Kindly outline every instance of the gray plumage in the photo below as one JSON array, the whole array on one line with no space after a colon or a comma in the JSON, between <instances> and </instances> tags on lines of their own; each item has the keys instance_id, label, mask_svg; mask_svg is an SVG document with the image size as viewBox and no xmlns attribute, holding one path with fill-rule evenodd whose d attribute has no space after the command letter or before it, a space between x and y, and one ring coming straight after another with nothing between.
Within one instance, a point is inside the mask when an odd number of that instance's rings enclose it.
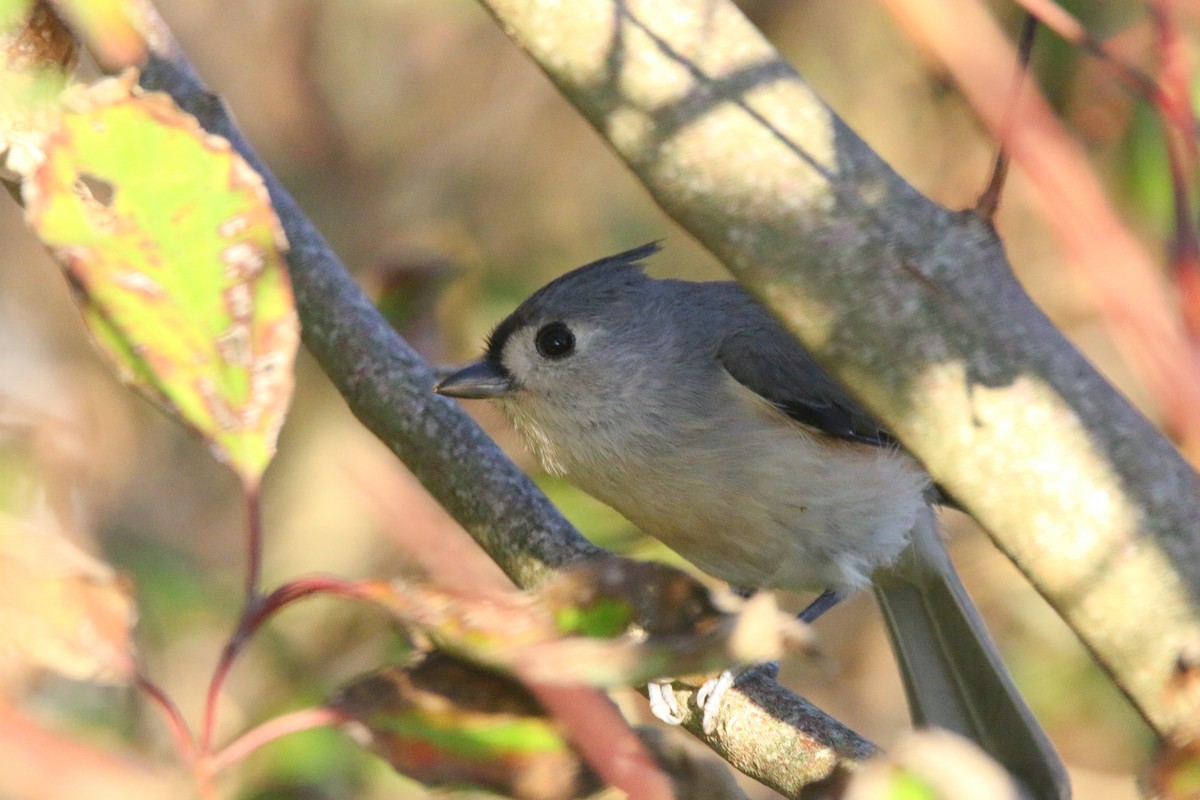
<instances>
[{"instance_id":1,"label":"gray plumage","mask_svg":"<svg viewBox=\"0 0 1200 800\"><path fill-rule=\"evenodd\" d=\"M708 572L737 586L797 590L830 588L844 595L864 586L875 568L892 562L904 546L928 485L927 477L855 401L828 377L784 329L735 283L657 280L646 277L639 262L655 249L651 245L584 266L546 285L501 322L489 340L485 360L512 381L512 390L495 398L549 471L564 476L614 508ZM557 322L567 327L576 340L573 354L552 360L539 354L535 339L541 329Z\"/></svg>"},{"instance_id":2,"label":"gray plumage","mask_svg":"<svg viewBox=\"0 0 1200 800\"><path fill-rule=\"evenodd\" d=\"M564 476L709 573L741 588L825 590L824 599L842 598L873 580L901 669L915 721L947 727L974 740L1019 778L1029 797L1069 798L1069 787L1057 755L1020 697L945 553L928 500L937 496L922 468L854 399L834 382L776 320L733 282L698 283L647 278L640 262L658 249L648 245L586 265L545 285L495 328L482 359L439 383L439 393L496 401L549 472ZM705 703L705 730L716 724L712 705Z\"/></svg>"}]
</instances>

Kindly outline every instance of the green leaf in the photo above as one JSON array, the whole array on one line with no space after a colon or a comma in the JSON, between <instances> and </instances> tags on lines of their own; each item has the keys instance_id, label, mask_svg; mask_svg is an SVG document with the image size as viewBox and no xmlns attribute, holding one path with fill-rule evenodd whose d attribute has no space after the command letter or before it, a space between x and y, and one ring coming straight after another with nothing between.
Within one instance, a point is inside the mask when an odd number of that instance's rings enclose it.
<instances>
[{"instance_id":1,"label":"green leaf","mask_svg":"<svg viewBox=\"0 0 1200 800\"><path fill-rule=\"evenodd\" d=\"M443 652L434 651L408 667L391 667L357 678L342 688L328 702L355 722L355 739L366 744L396 770L431 787L478 786L509 797L546 800L584 796L597 788L595 780L566 740L559 725L528 690L518 682Z\"/></svg>"},{"instance_id":2,"label":"green leaf","mask_svg":"<svg viewBox=\"0 0 1200 800\"><path fill-rule=\"evenodd\" d=\"M611 638L624 632L634 620L634 610L630 604L614 598L601 598L589 606L571 606L555 609L555 623L558 630L565 634L577 634L589 637L602 638Z\"/></svg>"},{"instance_id":3,"label":"green leaf","mask_svg":"<svg viewBox=\"0 0 1200 800\"><path fill-rule=\"evenodd\" d=\"M59 126L45 137L43 161L22 183L28 221L62 265L94 339L122 376L203 436L219 459L229 464L248 487L256 486L272 455L291 394L298 327L283 258L286 242L260 179L223 139L208 134L164 94L139 92L132 73L66 96Z\"/></svg>"},{"instance_id":4,"label":"green leaf","mask_svg":"<svg viewBox=\"0 0 1200 800\"><path fill-rule=\"evenodd\" d=\"M394 737L399 740L418 741L459 758L485 760L495 759L508 755L525 755L543 752L556 752L565 749L565 743L560 733L543 719L521 719L507 720L447 718L443 715L417 712L387 716L382 715L372 720L375 731Z\"/></svg>"}]
</instances>

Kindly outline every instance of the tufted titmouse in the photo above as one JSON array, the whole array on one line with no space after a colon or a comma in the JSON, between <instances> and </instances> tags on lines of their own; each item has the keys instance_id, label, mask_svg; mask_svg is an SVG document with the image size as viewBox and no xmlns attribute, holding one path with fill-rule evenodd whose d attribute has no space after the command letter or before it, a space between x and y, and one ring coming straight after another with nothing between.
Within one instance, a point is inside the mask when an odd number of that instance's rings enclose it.
<instances>
[{"instance_id":1,"label":"tufted titmouse","mask_svg":"<svg viewBox=\"0 0 1200 800\"><path fill-rule=\"evenodd\" d=\"M483 359L447 377L435 389L446 396L495 400L546 468L603 501L708 573L737 587L822 591L801 617L810 621L839 600L875 581L917 723L939 725L971 737L1001 762L1037 797L1066 797L1062 768L1050 744L1017 693L941 545L930 503L939 497L925 472L852 397L839 387L773 317L735 283L656 280L645 276L640 263L659 248L652 244L588 264L553 281L521 304L490 336ZM715 723L715 702L706 707L706 728Z\"/></svg>"}]
</instances>

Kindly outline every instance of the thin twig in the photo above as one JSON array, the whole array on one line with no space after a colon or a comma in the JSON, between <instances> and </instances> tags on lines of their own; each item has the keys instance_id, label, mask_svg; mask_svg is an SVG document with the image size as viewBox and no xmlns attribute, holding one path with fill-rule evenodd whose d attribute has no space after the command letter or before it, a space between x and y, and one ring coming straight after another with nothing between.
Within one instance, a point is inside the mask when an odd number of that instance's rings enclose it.
<instances>
[{"instance_id":1,"label":"thin twig","mask_svg":"<svg viewBox=\"0 0 1200 800\"><path fill-rule=\"evenodd\" d=\"M245 590L245 603L248 608L258 601L260 592L263 550L263 542L261 496L261 484L256 484L244 490L244 496L246 519L246 548L247 552Z\"/></svg>"},{"instance_id":2,"label":"thin twig","mask_svg":"<svg viewBox=\"0 0 1200 800\"><path fill-rule=\"evenodd\" d=\"M1171 249L1173 270L1182 298L1184 324L1194 346L1200 345L1200 249L1191 199L1198 155L1197 120L1190 96L1189 65L1170 0L1150 0L1147 7L1155 36L1158 59L1158 77L1152 77L1113 53L1104 42L1091 34L1080 22L1051 0L1015 0L1061 36L1104 62L1133 93L1151 105L1160 119L1172 190L1174 221Z\"/></svg>"},{"instance_id":3,"label":"thin twig","mask_svg":"<svg viewBox=\"0 0 1200 800\"><path fill-rule=\"evenodd\" d=\"M1076 18L1052 0L1013 0L1038 19L1041 24L1052 30L1065 40L1080 47L1109 66L1120 81L1137 96L1156 104L1160 89L1156 81L1139 69L1111 51L1104 42L1091 34Z\"/></svg>"},{"instance_id":4,"label":"thin twig","mask_svg":"<svg viewBox=\"0 0 1200 800\"><path fill-rule=\"evenodd\" d=\"M135 685L146 694L163 713L179 755L185 762L194 762L197 756L197 747L190 729L179 708L165 691L139 670L135 676Z\"/></svg>"},{"instance_id":5,"label":"thin twig","mask_svg":"<svg viewBox=\"0 0 1200 800\"><path fill-rule=\"evenodd\" d=\"M245 607L236 629L223 648L210 681L206 696L199 748L202 757L210 757L216 727L220 693L237 657L258 629L275 613L293 602L315 594L329 594L356 599L369 599L360 584L333 576L314 575L295 579L282 585L267 595L256 599Z\"/></svg>"},{"instance_id":6,"label":"thin twig","mask_svg":"<svg viewBox=\"0 0 1200 800\"><path fill-rule=\"evenodd\" d=\"M284 736L302 731L339 725L348 721L348 716L337 710L323 706L290 712L274 718L250 730L238 738L212 757L210 764L212 773L216 774L232 765L241 761L251 753L265 745Z\"/></svg>"},{"instance_id":7,"label":"thin twig","mask_svg":"<svg viewBox=\"0 0 1200 800\"><path fill-rule=\"evenodd\" d=\"M997 151L990 179L977 201L975 211L984 219L993 219L999 204L1007 176L1010 159L1008 149L1006 144L1012 124L1014 110L1019 100L1022 86L1029 78L1029 65L1038 26L1038 19L1027 11L1024 19L1018 43L1017 63L1002 122L997 141Z\"/></svg>"}]
</instances>

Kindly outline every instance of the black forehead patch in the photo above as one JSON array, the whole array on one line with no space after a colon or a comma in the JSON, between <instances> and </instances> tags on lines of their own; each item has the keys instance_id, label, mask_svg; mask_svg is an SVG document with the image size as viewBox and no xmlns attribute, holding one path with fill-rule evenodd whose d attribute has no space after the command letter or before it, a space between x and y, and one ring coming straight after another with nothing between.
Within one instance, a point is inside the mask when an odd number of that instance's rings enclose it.
<instances>
[{"instance_id":1,"label":"black forehead patch","mask_svg":"<svg viewBox=\"0 0 1200 800\"><path fill-rule=\"evenodd\" d=\"M501 355L510 337L518 330L561 307L585 309L592 304L602 304L644 280L643 261L661 249L660 242L654 241L626 251L591 262L551 281L524 301L507 317L498 324L486 340L485 359L502 367Z\"/></svg>"}]
</instances>

